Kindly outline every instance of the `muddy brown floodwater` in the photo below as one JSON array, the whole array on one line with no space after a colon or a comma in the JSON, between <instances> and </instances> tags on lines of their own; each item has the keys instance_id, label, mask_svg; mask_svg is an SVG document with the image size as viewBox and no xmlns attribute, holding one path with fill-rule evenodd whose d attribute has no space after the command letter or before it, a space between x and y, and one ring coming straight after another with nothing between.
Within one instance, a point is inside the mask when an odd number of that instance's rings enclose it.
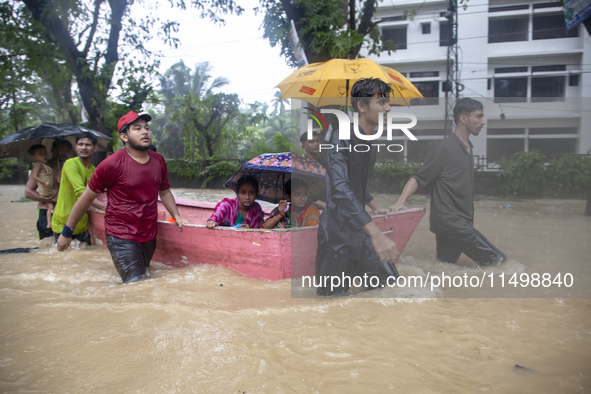
<instances>
[{"instance_id":1,"label":"muddy brown floodwater","mask_svg":"<svg viewBox=\"0 0 591 394\"><path fill-rule=\"evenodd\" d=\"M474 290L457 289L405 295L390 289L334 299L292 298L292 281L269 282L247 278L227 268L204 266L174 269L155 263L149 280L122 286L107 250L99 246L57 252L48 240L37 241L35 231L36 203L15 201L23 197L24 186L0 186L0 250L19 247L36 249L30 253L0 254L0 392L122 392L163 393L182 392L216 393L363 392L436 393L480 392L525 393L582 393L591 391L591 302L588 295L591 218L583 216L584 200L530 200L510 202L512 208L501 208L502 200L476 201L476 226L511 258L505 265L483 271L463 255L456 265L444 265L434 260L435 237L428 230L428 217L423 219L397 264L402 276L430 273L459 275L567 272L573 276L578 292L532 294L526 286L511 299ZM178 190L172 192L180 198L216 201L229 193L220 190ZM421 196L411 201L411 206L428 206L428 199ZM396 196L378 195L383 206L394 201Z\"/></svg>"}]
</instances>

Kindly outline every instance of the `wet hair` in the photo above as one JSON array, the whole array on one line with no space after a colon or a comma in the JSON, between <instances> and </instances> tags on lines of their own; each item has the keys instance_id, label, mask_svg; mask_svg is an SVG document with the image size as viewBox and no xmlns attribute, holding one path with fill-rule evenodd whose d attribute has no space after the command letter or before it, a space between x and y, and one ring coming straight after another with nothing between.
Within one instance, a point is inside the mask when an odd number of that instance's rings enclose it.
<instances>
[{"instance_id":1,"label":"wet hair","mask_svg":"<svg viewBox=\"0 0 591 394\"><path fill-rule=\"evenodd\" d=\"M301 144L305 144L304 143L309 140L308 139L307 137L308 133L307 132L303 132L305 133L301 134L300 139ZM313 132L312 134L313 138L314 136L318 136L320 139L320 136L318 132Z\"/></svg>"},{"instance_id":2,"label":"wet hair","mask_svg":"<svg viewBox=\"0 0 591 394\"><path fill-rule=\"evenodd\" d=\"M308 187L306 182L303 179L299 178L294 178L293 180L293 184L290 185L290 193L288 193L291 197L291 190L296 190L303 187L304 188L308 191Z\"/></svg>"},{"instance_id":3,"label":"wet hair","mask_svg":"<svg viewBox=\"0 0 591 394\"><path fill-rule=\"evenodd\" d=\"M465 114L469 114L474 111L481 110L484 108L482 103L474 99L470 98L460 98L456 103L453 110L454 117L454 121L457 125L461 116Z\"/></svg>"},{"instance_id":4,"label":"wet hair","mask_svg":"<svg viewBox=\"0 0 591 394\"><path fill-rule=\"evenodd\" d=\"M42 149L46 149L47 148L43 145L39 144L36 144L29 147L28 152L30 156L33 156L38 151Z\"/></svg>"},{"instance_id":5,"label":"wet hair","mask_svg":"<svg viewBox=\"0 0 591 394\"><path fill-rule=\"evenodd\" d=\"M238 179L236 188L237 194L240 189L243 185L250 185L254 187L257 194L258 194L259 189L259 185L257 180L254 176L248 175L244 175Z\"/></svg>"},{"instance_id":6,"label":"wet hair","mask_svg":"<svg viewBox=\"0 0 591 394\"><path fill-rule=\"evenodd\" d=\"M393 88L388 84L380 79L376 78L367 78L365 79L360 79L354 83L351 89L351 102L354 112L357 112L359 103L364 103L367 107L371 98L377 95L377 97L390 97Z\"/></svg>"},{"instance_id":7,"label":"wet hair","mask_svg":"<svg viewBox=\"0 0 591 394\"><path fill-rule=\"evenodd\" d=\"M71 150L72 150L72 146L70 142L64 139L55 139L52 145L52 150L60 151L58 150L63 146L67 147Z\"/></svg>"},{"instance_id":8,"label":"wet hair","mask_svg":"<svg viewBox=\"0 0 591 394\"><path fill-rule=\"evenodd\" d=\"M98 141L97 137L92 133L90 132L82 132L76 135L76 142L77 144L80 139L86 138L90 139L91 143L95 146L97 145Z\"/></svg>"}]
</instances>

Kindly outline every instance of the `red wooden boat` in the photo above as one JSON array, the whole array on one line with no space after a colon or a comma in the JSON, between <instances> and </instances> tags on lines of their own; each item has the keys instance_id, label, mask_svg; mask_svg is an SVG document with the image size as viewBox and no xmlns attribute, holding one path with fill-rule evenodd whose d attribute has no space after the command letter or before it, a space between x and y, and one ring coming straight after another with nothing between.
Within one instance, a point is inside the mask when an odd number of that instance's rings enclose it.
<instances>
[{"instance_id":1,"label":"red wooden boat","mask_svg":"<svg viewBox=\"0 0 591 394\"><path fill-rule=\"evenodd\" d=\"M231 268L249 277L273 281L290 278L296 278L306 275L314 275L318 226L301 228L269 230L259 229L241 229L222 227L208 229L204 226L216 204L211 202L193 201L177 199L176 202L181 216L190 223L183 226L183 231L179 232L176 225L167 221L172 218L159 202L159 214L157 247L153 260L174 267L183 267L204 264L218 265ZM374 217L374 221L383 232L396 243L398 250L402 252L425 212L423 208L405 209L386 218L382 215ZM104 227L104 214L94 211L89 212L90 232L94 242L106 245Z\"/></svg>"}]
</instances>

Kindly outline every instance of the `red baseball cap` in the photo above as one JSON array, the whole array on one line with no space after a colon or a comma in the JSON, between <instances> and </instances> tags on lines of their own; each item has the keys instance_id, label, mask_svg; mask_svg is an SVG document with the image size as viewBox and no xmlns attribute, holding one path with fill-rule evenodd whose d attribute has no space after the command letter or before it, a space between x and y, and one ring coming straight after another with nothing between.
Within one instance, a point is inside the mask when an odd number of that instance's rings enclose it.
<instances>
[{"instance_id":1,"label":"red baseball cap","mask_svg":"<svg viewBox=\"0 0 591 394\"><path fill-rule=\"evenodd\" d=\"M123 126L128 125L134 122L139 118L143 119L147 122L151 121L152 119L151 115L145 114L138 114L132 111L129 111L129 112L120 118L117 124L117 129L120 133Z\"/></svg>"}]
</instances>

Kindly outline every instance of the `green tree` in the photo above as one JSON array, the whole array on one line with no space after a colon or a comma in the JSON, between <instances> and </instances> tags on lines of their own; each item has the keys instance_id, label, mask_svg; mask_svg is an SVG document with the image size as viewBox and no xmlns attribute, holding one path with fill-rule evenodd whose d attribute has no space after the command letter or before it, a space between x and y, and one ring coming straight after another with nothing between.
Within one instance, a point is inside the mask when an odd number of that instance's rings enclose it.
<instances>
[{"instance_id":1,"label":"green tree","mask_svg":"<svg viewBox=\"0 0 591 394\"><path fill-rule=\"evenodd\" d=\"M141 105L152 89L149 74L155 71L155 62L143 43L148 41L156 30L166 42L172 45L179 44L174 35L178 29L178 23L173 21L161 21L158 17L158 11L150 8L145 16L139 15L139 10L136 6L133 15L131 9L134 3L122 0L22 0L31 14L33 20L40 23L47 30L43 42L54 42L60 49L68 69L74 76L83 105L89 116L89 126L105 132L105 116L109 95L118 66L122 77L116 81L122 91L127 92L122 98L123 104L133 109ZM216 22L223 22L219 13L235 12L239 14L243 11L233 0L190 0L189 5L201 10L201 17L208 17ZM185 9L187 5L184 0L169 3L181 9ZM119 65L124 58L123 66Z\"/></svg>"},{"instance_id":2,"label":"green tree","mask_svg":"<svg viewBox=\"0 0 591 394\"><path fill-rule=\"evenodd\" d=\"M195 95L196 97L203 98L214 93L214 91L228 84L229 80L223 77L218 77L212 80L211 73L212 68L208 62L197 63L193 72L182 60L170 67L160 79L160 83L161 87L160 92L166 101L165 105L172 106L177 103L176 99L189 94Z\"/></svg>"},{"instance_id":3,"label":"green tree","mask_svg":"<svg viewBox=\"0 0 591 394\"><path fill-rule=\"evenodd\" d=\"M281 93L280 91L276 91L273 98L272 102L271 102L274 114L275 113L281 115L285 112L286 108L286 105L290 102L286 99L281 99Z\"/></svg>"},{"instance_id":4,"label":"green tree","mask_svg":"<svg viewBox=\"0 0 591 394\"><path fill-rule=\"evenodd\" d=\"M291 125L291 115L288 113L284 113L280 115L275 115L270 118L264 125L264 134L267 139L270 139L276 133L286 136L288 136L292 130Z\"/></svg>"},{"instance_id":5,"label":"green tree","mask_svg":"<svg viewBox=\"0 0 591 394\"><path fill-rule=\"evenodd\" d=\"M261 0L260 4L265 13L263 24L264 36L270 43L272 47L280 45L281 49L281 54L289 65L297 66L289 39L290 21L294 21L300 42L306 54L309 63L322 62L335 58L357 58L362 47L366 47L369 54L379 55L384 50L396 50L389 45L382 45L382 35L373 18L378 5L378 0ZM401 14L404 19L412 19L418 11L414 9L408 9ZM457 0L458 4L466 9L468 0Z\"/></svg>"},{"instance_id":6,"label":"green tree","mask_svg":"<svg viewBox=\"0 0 591 394\"><path fill-rule=\"evenodd\" d=\"M193 71L181 61L171 66L160 78L160 95L166 113L159 121L160 125L164 130L159 148L166 157L175 158L185 157L191 160L207 157L212 158L219 138L214 130L218 125L215 120L210 121L206 120L208 109L201 107L209 104L208 98L213 96L214 92L228 83L228 79L220 77L213 79L210 73L211 67L208 62L197 63ZM211 114L221 115L214 108ZM202 155L201 151L210 152ZM221 100L225 106L227 101Z\"/></svg>"},{"instance_id":7,"label":"green tree","mask_svg":"<svg viewBox=\"0 0 591 394\"><path fill-rule=\"evenodd\" d=\"M264 35L273 47L280 45L282 54L289 65L295 66L296 64L289 40L290 21L293 20L301 42L310 63L327 61L333 58L356 58L362 46L367 43L370 53L378 54L381 50L380 33L372 19L377 6L377 0L351 0L347 2L342 0L261 0L261 6L266 11L263 23Z\"/></svg>"},{"instance_id":8,"label":"green tree","mask_svg":"<svg viewBox=\"0 0 591 394\"><path fill-rule=\"evenodd\" d=\"M182 124L186 159L192 160L203 158L207 161L216 157L224 157L227 145L232 143L232 137L242 132L246 121L245 117L240 110L240 100L236 94L217 93L201 98L190 94L181 99L181 107L176 113ZM199 146L203 147L204 152L199 151Z\"/></svg>"},{"instance_id":9,"label":"green tree","mask_svg":"<svg viewBox=\"0 0 591 394\"><path fill-rule=\"evenodd\" d=\"M546 157L542 154L536 151L525 152L521 151L514 154L508 158L504 157L499 160L500 168L498 175L501 182L500 189L505 195L532 194L541 189L544 183Z\"/></svg>"},{"instance_id":10,"label":"green tree","mask_svg":"<svg viewBox=\"0 0 591 394\"><path fill-rule=\"evenodd\" d=\"M0 2L0 18L3 22L0 26L0 82L0 135L17 130L31 123L41 121L71 122L76 123L78 119L78 110L74 104L71 88L73 76L66 66L60 50L55 42L45 40L46 32L44 28L32 20L30 12L23 5L8 1Z\"/></svg>"}]
</instances>

